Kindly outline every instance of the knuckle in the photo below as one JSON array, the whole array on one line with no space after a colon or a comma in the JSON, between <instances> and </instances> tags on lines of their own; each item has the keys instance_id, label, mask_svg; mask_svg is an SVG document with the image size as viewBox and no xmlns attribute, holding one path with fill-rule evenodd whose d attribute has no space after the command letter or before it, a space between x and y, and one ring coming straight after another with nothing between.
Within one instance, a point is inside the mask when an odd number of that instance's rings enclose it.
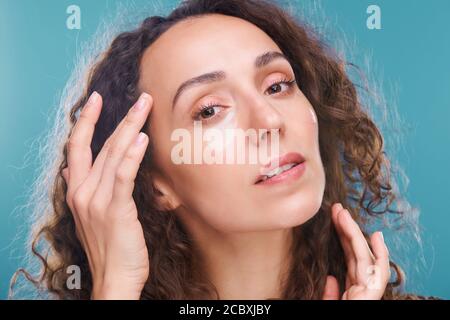
<instances>
[{"instance_id":1,"label":"knuckle","mask_svg":"<svg viewBox=\"0 0 450 320\"><path fill-rule=\"evenodd\" d=\"M71 190L69 190L66 192L66 196L65 199L67 204L72 211L73 209L72 201L73 199L73 195Z\"/></svg>"},{"instance_id":2,"label":"knuckle","mask_svg":"<svg viewBox=\"0 0 450 320\"><path fill-rule=\"evenodd\" d=\"M124 147L120 141L115 141L115 142L110 144L107 151L108 151L108 158L120 158L124 151Z\"/></svg>"},{"instance_id":3,"label":"knuckle","mask_svg":"<svg viewBox=\"0 0 450 320\"><path fill-rule=\"evenodd\" d=\"M67 147L69 151L71 151L77 148L78 146L77 140L76 142L74 138L75 137L71 137L68 141L67 143Z\"/></svg>"},{"instance_id":4,"label":"knuckle","mask_svg":"<svg viewBox=\"0 0 450 320\"><path fill-rule=\"evenodd\" d=\"M109 158L113 158L117 157L117 156L120 152L120 148L117 143L116 144L112 144L108 147L107 152L107 157Z\"/></svg>"},{"instance_id":5,"label":"knuckle","mask_svg":"<svg viewBox=\"0 0 450 320\"><path fill-rule=\"evenodd\" d=\"M131 127L135 125L135 122L132 116L130 115L132 114L129 114L125 117L124 122L124 126L129 127Z\"/></svg>"},{"instance_id":6,"label":"knuckle","mask_svg":"<svg viewBox=\"0 0 450 320\"><path fill-rule=\"evenodd\" d=\"M88 208L88 211L90 215L97 214L103 212L105 209L105 201L103 201L100 197L96 196L90 201Z\"/></svg>"},{"instance_id":7,"label":"knuckle","mask_svg":"<svg viewBox=\"0 0 450 320\"><path fill-rule=\"evenodd\" d=\"M110 148L112 142L113 136L110 136L105 142L103 148L107 149Z\"/></svg>"},{"instance_id":8,"label":"knuckle","mask_svg":"<svg viewBox=\"0 0 450 320\"><path fill-rule=\"evenodd\" d=\"M61 175L64 180L67 186L69 182L69 170L68 168L64 168L61 172L60 177Z\"/></svg>"},{"instance_id":9,"label":"knuckle","mask_svg":"<svg viewBox=\"0 0 450 320\"><path fill-rule=\"evenodd\" d=\"M73 195L73 203L74 209L78 212L82 212L86 211L87 206L89 199L89 195L84 192L81 190L76 192Z\"/></svg>"},{"instance_id":10,"label":"knuckle","mask_svg":"<svg viewBox=\"0 0 450 320\"><path fill-rule=\"evenodd\" d=\"M102 148L102 152L107 152L105 153L109 154L112 142L111 137L107 139Z\"/></svg>"},{"instance_id":11,"label":"knuckle","mask_svg":"<svg viewBox=\"0 0 450 320\"><path fill-rule=\"evenodd\" d=\"M93 113L87 108L88 109L83 109L83 110L80 115L79 121L80 121L86 126L95 126L96 124L96 122L94 118L93 117Z\"/></svg>"},{"instance_id":12,"label":"knuckle","mask_svg":"<svg viewBox=\"0 0 450 320\"><path fill-rule=\"evenodd\" d=\"M126 166L122 165L118 167L118 168L115 175L115 178L118 183L123 184L128 183L133 180L132 174L128 168Z\"/></svg>"},{"instance_id":13,"label":"knuckle","mask_svg":"<svg viewBox=\"0 0 450 320\"><path fill-rule=\"evenodd\" d=\"M137 159L137 153L135 148L131 147L127 150L127 151L125 155L124 156L124 160L128 162L135 162Z\"/></svg>"},{"instance_id":14,"label":"knuckle","mask_svg":"<svg viewBox=\"0 0 450 320\"><path fill-rule=\"evenodd\" d=\"M83 108L80 113L79 120L77 121L89 121L90 118L89 115L88 111L86 107L83 107Z\"/></svg>"}]
</instances>

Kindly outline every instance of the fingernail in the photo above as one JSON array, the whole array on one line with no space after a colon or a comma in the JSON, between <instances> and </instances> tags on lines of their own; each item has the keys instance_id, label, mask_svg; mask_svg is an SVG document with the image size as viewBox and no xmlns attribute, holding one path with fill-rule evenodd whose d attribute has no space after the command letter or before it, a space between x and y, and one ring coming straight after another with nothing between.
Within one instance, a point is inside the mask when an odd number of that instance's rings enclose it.
<instances>
[{"instance_id":1,"label":"fingernail","mask_svg":"<svg viewBox=\"0 0 450 320\"><path fill-rule=\"evenodd\" d=\"M147 105L147 103L149 99L149 95L145 93L143 93L140 97L138 101L135 106L136 110L140 111L144 110Z\"/></svg>"},{"instance_id":2,"label":"fingernail","mask_svg":"<svg viewBox=\"0 0 450 320\"><path fill-rule=\"evenodd\" d=\"M142 132L140 132L136 140L136 144L138 144L138 145L143 143L144 142L146 138L146 134Z\"/></svg>"},{"instance_id":3,"label":"fingernail","mask_svg":"<svg viewBox=\"0 0 450 320\"><path fill-rule=\"evenodd\" d=\"M380 235L381 238L384 243L384 237L382 231L379 231Z\"/></svg>"},{"instance_id":4,"label":"fingernail","mask_svg":"<svg viewBox=\"0 0 450 320\"><path fill-rule=\"evenodd\" d=\"M337 206L337 208L339 211L343 209L343 207L341 203L338 203Z\"/></svg>"},{"instance_id":5,"label":"fingernail","mask_svg":"<svg viewBox=\"0 0 450 320\"><path fill-rule=\"evenodd\" d=\"M95 104L98 101L99 95L95 90L91 95L88 100L88 104L91 105Z\"/></svg>"}]
</instances>

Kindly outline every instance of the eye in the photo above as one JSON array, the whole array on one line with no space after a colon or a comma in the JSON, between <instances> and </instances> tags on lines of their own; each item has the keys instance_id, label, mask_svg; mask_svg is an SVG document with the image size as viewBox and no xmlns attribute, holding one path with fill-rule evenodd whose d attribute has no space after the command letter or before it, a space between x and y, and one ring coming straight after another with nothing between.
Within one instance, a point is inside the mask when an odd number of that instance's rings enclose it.
<instances>
[{"instance_id":1,"label":"eye","mask_svg":"<svg viewBox=\"0 0 450 320\"><path fill-rule=\"evenodd\" d=\"M221 112L220 109L224 108L220 105L213 103L209 103L211 104L204 105L199 108L199 110L194 113L193 118L194 120L199 121L205 121L205 122L214 117Z\"/></svg>"},{"instance_id":2,"label":"eye","mask_svg":"<svg viewBox=\"0 0 450 320\"><path fill-rule=\"evenodd\" d=\"M224 106L214 103L208 103L210 104L203 105L193 114L192 119L198 121L206 122L210 121L223 111L219 110L225 108ZM293 87L296 82L295 78L291 80L287 78L282 79L284 80L276 81L270 85L266 92L271 90L276 93L283 92L282 85L287 86L287 89L283 91L290 91ZM277 89L282 88L279 90Z\"/></svg>"},{"instance_id":3,"label":"eye","mask_svg":"<svg viewBox=\"0 0 450 320\"><path fill-rule=\"evenodd\" d=\"M288 88L284 91L290 91L293 87L296 82L296 80L294 79L290 80L286 78L282 79L284 80L273 82L266 91L271 91L275 93L283 92L282 91L282 85L288 86L286 87Z\"/></svg>"}]
</instances>

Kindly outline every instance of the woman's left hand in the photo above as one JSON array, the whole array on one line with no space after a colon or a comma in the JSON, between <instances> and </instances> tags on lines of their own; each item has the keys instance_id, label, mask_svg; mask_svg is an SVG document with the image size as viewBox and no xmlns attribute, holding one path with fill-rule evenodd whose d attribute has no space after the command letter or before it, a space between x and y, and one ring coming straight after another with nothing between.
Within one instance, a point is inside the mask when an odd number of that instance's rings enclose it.
<instances>
[{"instance_id":1,"label":"woman's left hand","mask_svg":"<svg viewBox=\"0 0 450 320\"><path fill-rule=\"evenodd\" d=\"M337 203L332 206L332 219L340 239L345 255L347 265L346 288L341 300L378 300L382 298L387 284L390 278L389 253L381 232L376 232L371 235L370 241L373 252L371 251L367 242L361 230L350 214L348 210L344 209L341 204ZM333 276L328 275L323 297L324 300L340 300L338 280Z\"/></svg>"}]
</instances>

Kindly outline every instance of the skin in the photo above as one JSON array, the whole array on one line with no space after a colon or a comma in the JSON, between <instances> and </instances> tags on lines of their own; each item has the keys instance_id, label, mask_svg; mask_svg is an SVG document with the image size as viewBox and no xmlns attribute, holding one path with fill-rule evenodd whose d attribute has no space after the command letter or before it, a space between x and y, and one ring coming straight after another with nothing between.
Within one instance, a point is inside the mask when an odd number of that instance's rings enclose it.
<instances>
[{"instance_id":1,"label":"skin","mask_svg":"<svg viewBox=\"0 0 450 320\"><path fill-rule=\"evenodd\" d=\"M294 79L293 69L287 60L277 59L260 69L254 67L255 58L265 52L282 52L271 38L257 27L241 19L219 15L211 15L178 23L164 34L145 51L142 61L139 87L144 93L137 104L141 109L133 107L108 140L93 164L89 146L102 108L102 97L95 92L82 112L69 141L68 167L62 172L68 184L67 202L75 217L77 234L87 253L94 281L93 299L138 299L150 271L147 250L132 193L136 174L148 144L148 135L141 134L142 142L136 142L140 130L146 121L150 121L149 133L154 141L156 170L154 183L162 193L158 201L162 208L175 211L198 246L208 276L216 287L222 299L263 299L281 297L280 284L289 264L293 227L305 223L317 213L321 205L325 183L325 175L319 152L317 120L312 106L296 85L290 91L286 84L271 85L284 79ZM181 128L193 132L193 114L204 104L220 105L211 109L213 115L202 118L204 130L247 129L277 129L280 134L280 154L299 151L306 160L306 169L301 179L269 186L254 185L262 164L174 164L170 152L177 143L171 140L172 131ZM380 299L389 279L389 261L387 248L379 231L371 236L372 253L357 223L339 203L333 205L331 214L346 255L348 273L345 294L340 298L336 279L329 275L323 299ZM185 81L201 74L219 70L226 72L227 78L219 82L198 86L183 93L172 110L172 100L179 85ZM254 153L270 133L248 141L247 149ZM218 145L227 153L231 145Z\"/></svg>"}]
</instances>

